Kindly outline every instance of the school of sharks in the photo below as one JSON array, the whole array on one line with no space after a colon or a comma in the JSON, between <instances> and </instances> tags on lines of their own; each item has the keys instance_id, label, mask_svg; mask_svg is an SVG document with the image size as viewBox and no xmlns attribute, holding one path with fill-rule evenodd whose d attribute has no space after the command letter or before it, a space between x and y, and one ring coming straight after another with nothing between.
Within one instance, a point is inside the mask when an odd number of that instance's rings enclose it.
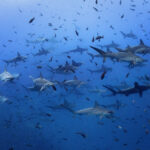
<instances>
[{"instance_id":1,"label":"school of sharks","mask_svg":"<svg viewBox=\"0 0 150 150\"><path fill-rule=\"evenodd\" d=\"M44 18L45 9L49 9L50 5L49 2L34 2L38 9L34 8L39 14L37 17L33 12L21 23L26 24L27 28L32 28L26 30L24 26L20 27L25 37L18 38L19 30L14 22L12 28L14 39L8 36L7 41L1 41L0 74L0 108L1 112L0 119L0 150L77 150L117 150L121 149L130 150L149 150L150 145L149 141L150 137L149 133L150 127L150 103L149 99L150 91L150 72L149 68L150 64L150 47L149 38L150 32L146 31L144 22L135 23L135 28L139 27L137 32L127 24L134 18L128 20L126 12L117 14L117 22L114 18L115 24L108 21L104 14L109 10L117 11L116 7L109 9L114 6L121 9L128 9L129 16L135 14L134 20L144 14L137 9L140 5L149 15L150 2L146 0L141 0L138 5L134 0L125 1L121 0L114 1L112 0L94 0L89 2L89 0L81 0L79 7L77 2L67 2L68 6L75 6L73 10L76 14L77 18L72 15L70 20L68 12L68 18L63 18L63 13L56 13L61 7L56 8L58 2L52 3L54 11L48 22L43 21L39 21L39 18ZM94 12L95 22L88 23L81 17L82 26L78 21L78 17L85 15L86 9L90 9L93 11L89 16ZM19 14L21 19L24 18L24 13L27 8L18 3L16 10ZM101 23L96 26L97 22L101 22L105 18L105 24L107 27L105 32L101 32ZM128 26L127 30L119 29L120 24ZM51 32L51 36L45 31L46 25ZM71 29L71 35L67 34L69 29ZM104 5L106 8L102 17ZM145 19L150 22L150 17ZM57 18L58 22L52 22ZM41 27L44 23L45 27ZM85 33L82 35L83 29Z\"/></svg>"}]
</instances>

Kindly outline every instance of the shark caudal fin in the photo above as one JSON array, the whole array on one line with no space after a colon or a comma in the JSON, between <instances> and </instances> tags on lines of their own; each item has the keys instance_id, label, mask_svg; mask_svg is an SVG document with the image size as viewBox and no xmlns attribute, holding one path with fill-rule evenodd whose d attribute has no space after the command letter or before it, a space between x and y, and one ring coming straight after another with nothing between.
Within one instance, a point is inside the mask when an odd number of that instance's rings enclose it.
<instances>
[{"instance_id":1,"label":"shark caudal fin","mask_svg":"<svg viewBox=\"0 0 150 150\"><path fill-rule=\"evenodd\" d=\"M126 38L126 34L124 32L120 31L120 33L124 36L122 37Z\"/></svg>"},{"instance_id":2,"label":"shark caudal fin","mask_svg":"<svg viewBox=\"0 0 150 150\"><path fill-rule=\"evenodd\" d=\"M92 46L90 46L90 47L99 53L103 56L105 55L105 52L102 50Z\"/></svg>"},{"instance_id":3,"label":"shark caudal fin","mask_svg":"<svg viewBox=\"0 0 150 150\"><path fill-rule=\"evenodd\" d=\"M117 91L116 91L112 88L108 86L104 85L102 86L104 87L113 93L113 95L116 95L117 93Z\"/></svg>"}]
</instances>

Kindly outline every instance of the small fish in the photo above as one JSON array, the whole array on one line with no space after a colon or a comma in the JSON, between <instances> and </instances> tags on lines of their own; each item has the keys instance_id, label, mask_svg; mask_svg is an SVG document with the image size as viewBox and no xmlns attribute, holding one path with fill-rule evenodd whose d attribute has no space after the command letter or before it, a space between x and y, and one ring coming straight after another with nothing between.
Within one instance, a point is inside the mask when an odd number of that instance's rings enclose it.
<instances>
[{"instance_id":1,"label":"small fish","mask_svg":"<svg viewBox=\"0 0 150 150\"><path fill-rule=\"evenodd\" d=\"M76 132L76 134L78 134L82 136L84 138L86 138L86 135L82 132Z\"/></svg>"},{"instance_id":2,"label":"small fish","mask_svg":"<svg viewBox=\"0 0 150 150\"><path fill-rule=\"evenodd\" d=\"M92 42L96 41L95 40L94 37L93 35Z\"/></svg>"},{"instance_id":3,"label":"small fish","mask_svg":"<svg viewBox=\"0 0 150 150\"><path fill-rule=\"evenodd\" d=\"M30 23L32 23L35 19L35 17L34 17L30 19L29 22Z\"/></svg>"},{"instance_id":4,"label":"small fish","mask_svg":"<svg viewBox=\"0 0 150 150\"><path fill-rule=\"evenodd\" d=\"M96 0L95 3L98 4L98 0Z\"/></svg>"},{"instance_id":5,"label":"small fish","mask_svg":"<svg viewBox=\"0 0 150 150\"><path fill-rule=\"evenodd\" d=\"M68 41L67 37L64 37L64 40L67 41Z\"/></svg>"},{"instance_id":6,"label":"small fish","mask_svg":"<svg viewBox=\"0 0 150 150\"><path fill-rule=\"evenodd\" d=\"M120 0L119 4L121 5L122 4L122 0Z\"/></svg>"},{"instance_id":7,"label":"small fish","mask_svg":"<svg viewBox=\"0 0 150 150\"><path fill-rule=\"evenodd\" d=\"M103 80L105 76L106 72L107 71L104 71L101 76L101 80Z\"/></svg>"},{"instance_id":8,"label":"small fish","mask_svg":"<svg viewBox=\"0 0 150 150\"><path fill-rule=\"evenodd\" d=\"M130 74L129 71L126 75L126 77L127 79Z\"/></svg>"},{"instance_id":9,"label":"small fish","mask_svg":"<svg viewBox=\"0 0 150 150\"><path fill-rule=\"evenodd\" d=\"M98 36L97 35L96 40L100 40L104 38L104 36Z\"/></svg>"},{"instance_id":10,"label":"small fish","mask_svg":"<svg viewBox=\"0 0 150 150\"><path fill-rule=\"evenodd\" d=\"M37 69L41 69L43 67L39 65L38 67L37 65Z\"/></svg>"},{"instance_id":11,"label":"small fish","mask_svg":"<svg viewBox=\"0 0 150 150\"><path fill-rule=\"evenodd\" d=\"M77 30L75 30L76 35L79 36L79 32L78 34Z\"/></svg>"},{"instance_id":12,"label":"small fish","mask_svg":"<svg viewBox=\"0 0 150 150\"><path fill-rule=\"evenodd\" d=\"M67 57L70 59L71 59L71 56L68 55Z\"/></svg>"},{"instance_id":13,"label":"small fish","mask_svg":"<svg viewBox=\"0 0 150 150\"><path fill-rule=\"evenodd\" d=\"M52 56L49 60L49 62L52 62L53 58Z\"/></svg>"},{"instance_id":14,"label":"small fish","mask_svg":"<svg viewBox=\"0 0 150 150\"><path fill-rule=\"evenodd\" d=\"M94 10L98 12L98 9L94 7L93 8Z\"/></svg>"},{"instance_id":15,"label":"small fish","mask_svg":"<svg viewBox=\"0 0 150 150\"><path fill-rule=\"evenodd\" d=\"M124 18L124 14L120 16L122 17L120 18Z\"/></svg>"}]
</instances>

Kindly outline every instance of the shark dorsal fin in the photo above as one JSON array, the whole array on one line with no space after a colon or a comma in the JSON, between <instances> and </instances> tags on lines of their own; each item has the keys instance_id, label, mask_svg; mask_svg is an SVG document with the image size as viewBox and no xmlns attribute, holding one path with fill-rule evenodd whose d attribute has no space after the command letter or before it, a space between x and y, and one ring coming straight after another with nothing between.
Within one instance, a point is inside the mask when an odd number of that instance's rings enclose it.
<instances>
[{"instance_id":1,"label":"shark dorsal fin","mask_svg":"<svg viewBox=\"0 0 150 150\"><path fill-rule=\"evenodd\" d=\"M128 44L126 48L130 48L130 44L129 46Z\"/></svg>"},{"instance_id":2,"label":"shark dorsal fin","mask_svg":"<svg viewBox=\"0 0 150 150\"><path fill-rule=\"evenodd\" d=\"M43 78L43 76L41 72L40 73L40 78Z\"/></svg>"},{"instance_id":3,"label":"shark dorsal fin","mask_svg":"<svg viewBox=\"0 0 150 150\"><path fill-rule=\"evenodd\" d=\"M74 76L74 80L78 80L77 76Z\"/></svg>"},{"instance_id":4,"label":"shark dorsal fin","mask_svg":"<svg viewBox=\"0 0 150 150\"><path fill-rule=\"evenodd\" d=\"M134 87L136 88L140 87L139 86L138 82L134 82Z\"/></svg>"},{"instance_id":5,"label":"shark dorsal fin","mask_svg":"<svg viewBox=\"0 0 150 150\"><path fill-rule=\"evenodd\" d=\"M94 105L95 108L100 107L99 103L96 101L95 100Z\"/></svg>"},{"instance_id":6,"label":"shark dorsal fin","mask_svg":"<svg viewBox=\"0 0 150 150\"><path fill-rule=\"evenodd\" d=\"M140 45L144 45L144 43L142 39L140 39Z\"/></svg>"},{"instance_id":7,"label":"shark dorsal fin","mask_svg":"<svg viewBox=\"0 0 150 150\"><path fill-rule=\"evenodd\" d=\"M17 52L17 56L20 57L21 56L19 52Z\"/></svg>"}]
</instances>

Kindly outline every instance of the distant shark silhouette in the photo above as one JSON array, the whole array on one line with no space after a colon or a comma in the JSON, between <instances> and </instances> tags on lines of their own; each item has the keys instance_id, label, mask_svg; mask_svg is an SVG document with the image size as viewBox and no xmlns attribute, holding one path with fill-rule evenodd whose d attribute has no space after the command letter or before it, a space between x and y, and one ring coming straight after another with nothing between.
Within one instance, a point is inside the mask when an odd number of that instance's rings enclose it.
<instances>
[{"instance_id":1,"label":"distant shark silhouette","mask_svg":"<svg viewBox=\"0 0 150 150\"><path fill-rule=\"evenodd\" d=\"M139 93L139 96L142 97L143 96L143 92L150 89L150 85L139 85L137 81L136 83L135 81L134 86L135 87L120 90L117 91L112 88L111 86L104 85L102 85L113 93L113 95L121 94L127 96L131 95L132 94Z\"/></svg>"}]
</instances>

